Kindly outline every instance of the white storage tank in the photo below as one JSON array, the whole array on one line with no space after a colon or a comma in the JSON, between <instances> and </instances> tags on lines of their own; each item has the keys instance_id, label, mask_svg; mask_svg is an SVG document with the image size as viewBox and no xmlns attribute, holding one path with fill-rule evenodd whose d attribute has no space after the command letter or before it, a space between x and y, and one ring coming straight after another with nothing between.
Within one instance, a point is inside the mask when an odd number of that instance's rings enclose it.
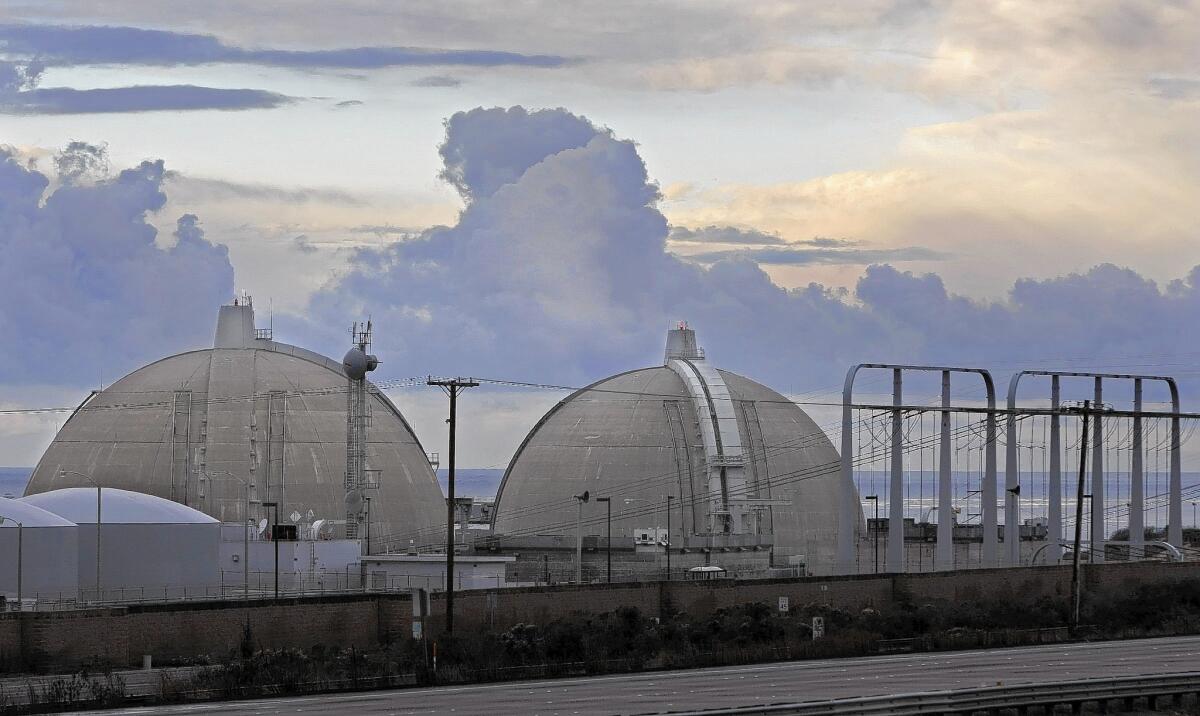
<instances>
[{"instance_id":1,"label":"white storage tank","mask_svg":"<svg viewBox=\"0 0 1200 716\"><path fill-rule=\"evenodd\" d=\"M123 601L220 595L222 589L219 564L221 529L220 521L192 508L155 496L113 488L100 489L100 526L97 530L97 488L66 488L24 497L20 501L57 515L78 525L78 579L80 598L89 600L96 599L98 573L100 599L106 601ZM100 567L97 571L97 531L100 542Z\"/></svg>"},{"instance_id":2,"label":"white storage tank","mask_svg":"<svg viewBox=\"0 0 1200 716\"><path fill-rule=\"evenodd\" d=\"M22 599L27 602L35 599L41 602L72 600L77 596L78 574L78 560L77 527L75 523L56 514L16 499L0 498L0 575L0 591L9 601L16 601L18 594L18 580Z\"/></svg>"}]
</instances>

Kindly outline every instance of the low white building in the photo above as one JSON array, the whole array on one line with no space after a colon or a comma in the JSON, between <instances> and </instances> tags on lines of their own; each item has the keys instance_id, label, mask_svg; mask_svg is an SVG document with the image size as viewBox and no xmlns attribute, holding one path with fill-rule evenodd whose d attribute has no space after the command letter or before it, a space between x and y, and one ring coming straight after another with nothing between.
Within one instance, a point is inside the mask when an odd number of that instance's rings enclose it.
<instances>
[{"instance_id":1,"label":"low white building","mask_svg":"<svg viewBox=\"0 0 1200 716\"><path fill-rule=\"evenodd\" d=\"M372 591L404 591L412 589L424 589L428 591L445 591L446 556L437 554L384 554L361 557L365 589ZM455 555L455 590L492 589L506 586L506 566L514 562L516 557L499 556Z\"/></svg>"},{"instance_id":2,"label":"low white building","mask_svg":"<svg viewBox=\"0 0 1200 716\"><path fill-rule=\"evenodd\" d=\"M37 600L42 602L75 600L78 587L78 565L77 525L71 521L48 511L16 499L0 498L0 576L0 592L11 602L15 602L19 591L23 601Z\"/></svg>"},{"instance_id":3,"label":"low white building","mask_svg":"<svg viewBox=\"0 0 1200 716\"><path fill-rule=\"evenodd\" d=\"M89 600L96 599L98 580L100 600L123 601L220 595L222 590L219 562L221 535L221 525L216 519L181 504L150 495L113 488L67 488L26 496L19 501L54 514L77 525L77 571L80 597ZM97 497L100 493L100 524L97 530Z\"/></svg>"},{"instance_id":4,"label":"low white building","mask_svg":"<svg viewBox=\"0 0 1200 716\"><path fill-rule=\"evenodd\" d=\"M361 588L360 552L361 546L359 540L331 539L278 540L279 582L281 593L357 590ZM221 578L227 594L239 591L248 580L250 593L270 593L274 588L275 556L276 543L259 535L252 526L244 527L235 523L227 523L222 526L222 540L220 548ZM243 554L248 550L248 565L244 560Z\"/></svg>"}]
</instances>

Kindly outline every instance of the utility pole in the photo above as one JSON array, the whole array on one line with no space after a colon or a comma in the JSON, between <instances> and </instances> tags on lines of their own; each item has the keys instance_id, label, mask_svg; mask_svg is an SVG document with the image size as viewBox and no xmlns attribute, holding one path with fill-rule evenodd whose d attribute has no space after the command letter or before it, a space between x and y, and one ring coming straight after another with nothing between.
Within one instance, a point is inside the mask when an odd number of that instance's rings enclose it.
<instances>
[{"instance_id":1,"label":"utility pole","mask_svg":"<svg viewBox=\"0 0 1200 716\"><path fill-rule=\"evenodd\" d=\"M1082 432L1080 446L1080 459L1077 486L1077 493L1073 547L1072 595L1073 603L1072 607L1071 630L1073 633L1078 628L1080 613L1082 587L1080 578L1081 570L1080 554L1082 534L1082 519L1086 465L1087 444L1089 425L1090 401L1084 401L1082 411Z\"/></svg>"},{"instance_id":2,"label":"utility pole","mask_svg":"<svg viewBox=\"0 0 1200 716\"><path fill-rule=\"evenodd\" d=\"M449 396L449 417L447 421L449 425L448 450L449 455L448 472L446 581L446 634L453 634L454 585L455 527L456 520L455 485L456 412L457 396L466 389L479 386L478 382L471 379L456 378L452 379L436 379L428 376L426 384L440 387Z\"/></svg>"}]
</instances>

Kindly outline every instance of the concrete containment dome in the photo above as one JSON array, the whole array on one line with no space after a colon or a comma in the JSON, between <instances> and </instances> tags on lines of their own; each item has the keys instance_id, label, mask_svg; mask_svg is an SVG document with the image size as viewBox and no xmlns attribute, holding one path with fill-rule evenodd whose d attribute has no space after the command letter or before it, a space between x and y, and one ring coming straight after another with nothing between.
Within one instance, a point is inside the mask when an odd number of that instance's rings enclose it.
<instances>
[{"instance_id":1,"label":"concrete containment dome","mask_svg":"<svg viewBox=\"0 0 1200 716\"><path fill-rule=\"evenodd\" d=\"M272 340L269 330L255 329L253 308L247 299L220 308L213 348L177 354L142 367L89 398L66 422L38 464L26 489L26 496L66 487L90 487L87 475L99 485L146 493L194 508L225 522L260 521L274 516L262 503L277 502L280 523L291 523L293 513L305 522L323 518L337 523L346 519L346 476L348 387L341 363L309 351ZM367 384L369 428L365 453L370 475L379 485L368 490L372 539L392 533L439 532L444 529L445 503L427 456L401 412L373 385Z\"/></svg>"},{"instance_id":2,"label":"concrete containment dome","mask_svg":"<svg viewBox=\"0 0 1200 716\"><path fill-rule=\"evenodd\" d=\"M740 375L713 367L696 344L694 332L685 325L668 333L666 365L630 371L600 381L569 396L549 411L527 436L510 463L498 494L493 525L496 535L574 534L577 503L573 496L587 490L594 497L611 497L613 540L629 538L635 528L666 527L664 495L671 495L671 546L682 549L770 547L774 565L803 562L814 571L828 571L833 564L838 520L839 455L826 435L802 409L776 391ZM592 521L584 533L602 535L606 526ZM588 516L603 515L604 506L586 506Z\"/></svg>"}]
</instances>

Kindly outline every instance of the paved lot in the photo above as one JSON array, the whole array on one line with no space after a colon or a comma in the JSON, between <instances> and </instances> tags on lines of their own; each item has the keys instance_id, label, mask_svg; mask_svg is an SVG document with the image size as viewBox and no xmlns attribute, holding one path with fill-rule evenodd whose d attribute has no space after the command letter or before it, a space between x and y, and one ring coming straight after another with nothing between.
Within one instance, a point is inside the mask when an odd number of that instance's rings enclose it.
<instances>
[{"instance_id":1,"label":"paved lot","mask_svg":"<svg viewBox=\"0 0 1200 716\"><path fill-rule=\"evenodd\" d=\"M226 714L237 716L280 714L537 714L544 716L655 713L998 685L1057 681L1102 676L1153 674L1194 670L1200 653L1200 637L1173 638L974 651L780 663L750 666L454 687L393 690L354 694L302 697L95 712L107 714Z\"/></svg>"}]
</instances>

